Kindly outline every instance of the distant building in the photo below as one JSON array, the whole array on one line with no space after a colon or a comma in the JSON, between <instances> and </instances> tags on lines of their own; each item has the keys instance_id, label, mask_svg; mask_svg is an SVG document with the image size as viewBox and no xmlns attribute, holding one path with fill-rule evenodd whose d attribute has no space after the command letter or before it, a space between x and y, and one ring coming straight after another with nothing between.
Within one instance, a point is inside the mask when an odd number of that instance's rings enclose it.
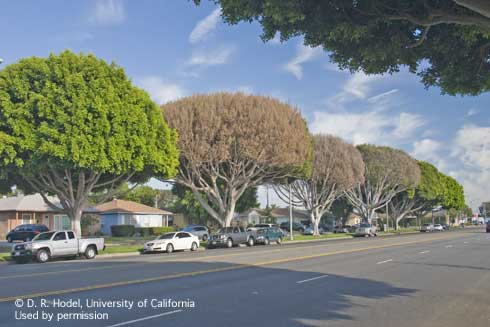
<instances>
[{"instance_id":1,"label":"distant building","mask_svg":"<svg viewBox=\"0 0 490 327\"><path fill-rule=\"evenodd\" d=\"M267 209L253 208L237 215L234 220L241 225L251 225L261 223L267 223L272 217L272 221L277 224L280 224L284 222L289 222L289 208L276 208L272 209L270 213L270 218L267 214ZM306 221L310 221L310 217L309 212L305 210L293 209L293 222L302 223Z\"/></svg>"},{"instance_id":2,"label":"distant building","mask_svg":"<svg viewBox=\"0 0 490 327\"><path fill-rule=\"evenodd\" d=\"M111 201L97 206L96 209L100 217L101 231L106 235L111 235L111 226L116 225L133 225L136 227L167 227L173 224L173 213L168 211L155 208L131 201L115 199Z\"/></svg>"},{"instance_id":3,"label":"distant building","mask_svg":"<svg viewBox=\"0 0 490 327\"><path fill-rule=\"evenodd\" d=\"M71 222L69 218L65 213L57 197L48 197L49 200L55 207L48 206L40 194L33 194L31 195L20 195L12 197L0 198L0 239L4 239L9 231L22 224L41 224L45 225L51 230L67 230L71 229ZM89 213L93 212L93 208L87 208L83 213Z\"/></svg>"}]
</instances>

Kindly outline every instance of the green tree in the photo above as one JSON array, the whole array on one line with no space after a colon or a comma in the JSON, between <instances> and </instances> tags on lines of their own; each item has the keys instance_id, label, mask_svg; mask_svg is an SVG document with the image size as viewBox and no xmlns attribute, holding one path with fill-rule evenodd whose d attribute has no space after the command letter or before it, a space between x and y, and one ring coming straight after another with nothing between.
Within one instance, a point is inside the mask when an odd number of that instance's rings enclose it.
<instances>
[{"instance_id":1,"label":"green tree","mask_svg":"<svg viewBox=\"0 0 490 327\"><path fill-rule=\"evenodd\" d=\"M439 172L437 168L431 164L423 161L418 161L418 165L420 169L421 175L420 183L415 188L409 189L396 195L389 203L390 213L395 223L395 228L397 228L400 221L409 214L413 213L417 213L418 216L422 216L431 210L435 205L441 205L444 197L446 184L445 183L445 175Z\"/></svg>"},{"instance_id":2,"label":"green tree","mask_svg":"<svg viewBox=\"0 0 490 327\"><path fill-rule=\"evenodd\" d=\"M69 51L65 51L58 55L51 54L48 58L30 57L8 66L0 71L0 157L0 169L9 182L26 191L40 193L48 204L48 194L56 195L72 222L72 229L80 236L80 220L83 208L87 205L91 192L104 190L109 197L120 184L127 181L138 182L145 181L153 174L170 177L175 174L178 163L178 152L176 146L177 134L167 126L158 107L143 90L134 87L121 68L114 63L108 64L92 55L75 54Z\"/></svg>"},{"instance_id":3,"label":"green tree","mask_svg":"<svg viewBox=\"0 0 490 327\"><path fill-rule=\"evenodd\" d=\"M353 71L363 71L368 74L396 73L404 66L408 67L409 71L418 75L426 87L435 86L440 88L443 93L476 95L490 90L490 7L487 0L374 0L367 1L329 0L212 0L221 6L223 19L230 24L258 21L263 29L262 39L267 42L279 34L282 41L299 36L304 36L304 44L313 47L321 46L329 54L331 59L339 68Z\"/></svg>"}]
</instances>

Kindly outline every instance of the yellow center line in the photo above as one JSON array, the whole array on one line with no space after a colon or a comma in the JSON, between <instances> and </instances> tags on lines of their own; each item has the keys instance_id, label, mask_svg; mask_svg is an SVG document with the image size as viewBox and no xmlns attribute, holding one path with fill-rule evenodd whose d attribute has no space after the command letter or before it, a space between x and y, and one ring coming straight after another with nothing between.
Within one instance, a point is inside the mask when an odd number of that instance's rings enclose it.
<instances>
[{"instance_id":1,"label":"yellow center line","mask_svg":"<svg viewBox=\"0 0 490 327\"><path fill-rule=\"evenodd\" d=\"M449 237L440 237L425 240L421 240L381 245L345 250L340 250L326 253L309 255L287 258L265 261L249 264L240 264L232 266L195 271L191 272L180 273L169 275L165 275L147 278L123 281L81 287L28 294L0 298L0 302L6 302L13 301L17 299L23 299L41 297L87 291L107 288L131 285L179 278L196 276L211 273L242 269L246 268L263 266L305 260L342 254L359 252L377 249L421 243L431 242L451 238Z\"/></svg>"}]
</instances>

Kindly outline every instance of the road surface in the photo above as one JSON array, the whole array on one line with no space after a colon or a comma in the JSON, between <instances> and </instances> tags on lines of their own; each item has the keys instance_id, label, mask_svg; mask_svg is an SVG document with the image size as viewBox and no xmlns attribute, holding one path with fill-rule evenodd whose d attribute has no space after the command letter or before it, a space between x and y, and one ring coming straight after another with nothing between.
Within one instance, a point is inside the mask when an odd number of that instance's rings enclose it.
<instances>
[{"instance_id":1,"label":"road surface","mask_svg":"<svg viewBox=\"0 0 490 327\"><path fill-rule=\"evenodd\" d=\"M490 235L480 228L461 231L409 235L394 237L372 238L276 246L260 246L178 253L86 260L61 261L44 264L0 265L0 326L248 326L363 326L430 327L490 326Z\"/></svg>"}]
</instances>

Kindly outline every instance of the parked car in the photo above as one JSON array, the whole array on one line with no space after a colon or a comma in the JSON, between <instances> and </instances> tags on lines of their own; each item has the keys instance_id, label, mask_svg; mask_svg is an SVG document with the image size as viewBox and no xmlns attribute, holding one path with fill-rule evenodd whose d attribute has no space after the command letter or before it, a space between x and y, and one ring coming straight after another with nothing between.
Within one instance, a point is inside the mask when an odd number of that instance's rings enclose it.
<instances>
[{"instance_id":1,"label":"parked car","mask_svg":"<svg viewBox=\"0 0 490 327\"><path fill-rule=\"evenodd\" d=\"M268 223L259 223L261 224L256 224L252 227L261 228L265 228L276 227L280 227L276 224Z\"/></svg>"},{"instance_id":2,"label":"parked car","mask_svg":"<svg viewBox=\"0 0 490 327\"><path fill-rule=\"evenodd\" d=\"M38 262L43 263L48 262L51 258L62 257L75 257L82 255L89 259L95 258L97 254L105 248L104 242L104 238L96 238L78 239L73 231L53 231L41 233L34 237L31 242L26 242L14 245L12 247L11 257L17 262L23 262L35 258Z\"/></svg>"},{"instance_id":3,"label":"parked car","mask_svg":"<svg viewBox=\"0 0 490 327\"><path fill-rule=\"evenodd\" d=\"M312 225L308 225L310 226L306 226L305 231L304 230L303 235L313 235L314 233L314 226ZM324 230L320 225L319 228L318 226L320 235L321 234L324 234L325 231Z\"/></svg>"},{"instance_id":4,"label":"parked car","mask_svg":"<svg viewBox=\"0 0 490 327\"><path fill-rule=\"evenodd\" d=\"M320 223L319 226L320 227L322 228L324 232L328 232L332 230L333 229L332 225L329 225L324 223Z\"/></svg>"},{"instance_id":5,"label":"parked car","mask_svg":"<svg viewBox=\"0 0 490 327\"><path fill-rule=\"evenodd\" d=\"M256 232L256 243L261 244L268 245L273 242L277 242L275 243L280 244L282 243L283 233L280 228L276 227L267 227L263 228L259 228Z\"/></svg>"},{"instance_id":6,"label":"parked car","mask_svg":"<svg viewBox=\"0 0 490 327\"><path fill-rule=\"evenodd\" d=\"M209 230L207 226L201 225L189 225L180 230L182 231L187 232L197 236L200 239L198 240L207 241L209 237Z\"/></svg>"},{"instance_id":7,"label":"parked car","mask_svg":"<svg viewBox=\"0 0 490 327\"><path fill-rule=\"evenodd\" d=\"M145 243L143 251L146 253L151 252L164 252L171 253L175 250L187 250L196 251L200 245L198 236L192 234L188 232L181 232L173 232L164 234L160 236L156 239Z\"/></svg>"},{"instance_id":8,"label":"parked car","mask_svg":"<svg viewBox=\"0 0 490 327\"><path fill-rule=\"evenodd\" d=\"M433 232L434 230L434 226L432 224L428 223L422 225L420 231L423 232Z\"/></svg>"},{"instance_id":9,"label":"parked car","mask_svg":"<svg viewBox=\"0 0 490 327\"><path fill-rule=\"evenodd\" d=\"M450 225L446 224L441 224L444 230L449 230L450 229Z\"/></svg>"},{"instance_id":10,"label":"parked car","mask_svg":"<svg viewBox=\"0 0 490 327\"><path fill-rule=\"evenodd\" d=\"M361 223L354 233L355 236L361 236L366 237L377 236L377 230L376 226L373 225L368 223Z\"/></svg>"},{"instance_id":11,"label":"parked car","mask_svg":"<svg viewBox=\"0 0 490 327\"><path fill-rule=\"evenodd\" d=\"M295 222L293 222L293 231L298 231L302 233L305 231L306 227L302 224ZM284 222L280 224L280 228L286 231L290 232L290 223L288 222Z\"/></svg>"},{"instance_id":12,"label":"parked car","mask_svg":"<svg viewBox=\"0 0 490 327\"><path fill-rule=\"evenodd\" d=\"M490 233L490 221L487 221L486 226L486 232L489 233Z\"/></svg>"},{"instance_id":13,"label":"parked car","mask_svg":"<svg viewBox=\"0 0 490 327\"><path fill-rule=\"evenodd\" d=\"M217 247L224 246L228 248L242 244L247 244L248 246L252 246L255 244L256 236L256 231L251 230L246 232L243 227L223 227L215 234L211 235L208 244L208 248L212 248Z\"/></svg>"},{"instance_id":14,"label":"parked car","mask_svg":"<svg viewBox=\"0 0 490 327\"><path fill-rule=\"evenodd\" d=\"M38 224L23 224L17 226L6 235L6 240L10 243L16 240L21 240L25 242L31 241L35 236L41 233L49 231L48 227L44 225Z\"/></svg>"},{"instance_id":15,"label":"parked car","mask_svg":"<svg viewBox=\"0 0 490 327\"><path fill-rule=\"evenodd\" d=\"M444 229L442 225L440 224L435 224L434 227L434 231L444 231Z\"/></svg>"},{"instance_id":16,"label":"parked car","mask_svg":"<svg viewBox=\"0 0 490 327\"><path fill-rule=\"evenodd\" d=\"M349 231L350 226L346 225L347 226L335 226L333 230L333 233L348 233Z\"/></svg>"}]
</instances>

